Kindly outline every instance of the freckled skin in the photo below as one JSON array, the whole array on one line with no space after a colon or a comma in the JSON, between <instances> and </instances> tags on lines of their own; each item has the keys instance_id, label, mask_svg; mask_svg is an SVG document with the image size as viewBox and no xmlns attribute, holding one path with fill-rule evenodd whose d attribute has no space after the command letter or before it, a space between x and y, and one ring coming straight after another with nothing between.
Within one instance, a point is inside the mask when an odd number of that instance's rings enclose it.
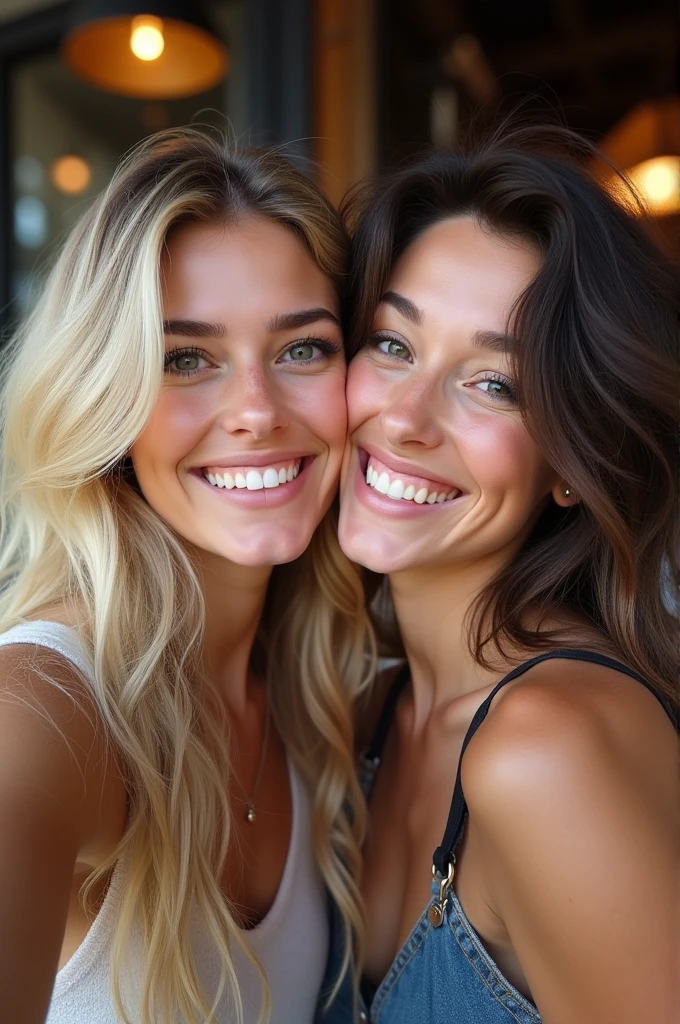
<instances>
[{"instance_id":1,"label":"freckled skin","mask_svg":"<svg viewBox=\"0 0 680 1024\"><path fill-rule=\"evenodd\" d=\"M529 434L514 403L497 401L472 384L483 380L486 371L513 376L508 355L474 347L471 339L476 331L505 331L512 304L535 276L540 258L526 245L493 236L468 217L448 220L429 229L410 245L396 267L387 288L408 298L425 313L419 327L384 302L375 313L374 330L405 341L412 349L412 362L392 362L369 344L350 363L347 386L350 443L346 452L342 487L341 544L350 557L379 572L390 573L413 566L452 564L489 557L503 561L520 544L558 481ZM452 509L423 510L423 517L392 522L359 504L352 490L358 450L365 443L412 462L425 474L454 484L468 495Z\"/></svg>"},{"instance_id":2,"label":"freckled skin","mask_svg":"<svg viewBox=\"0 0 680 1024\"><path fill-rule=\"evenodd\" d=\"M201 550L243 565L273 565L293 560L303 552L335 493L346 429L345 368L340 327L325 321L293 330L268 332L267 321L280 314L323 306L339 317L339 302L332 285L291 230L267 220L251 218L230 226L191 224L176 229L170 236L164 270L164 319L190 319L226 325L223 339L166 337L166 351L191 346L204 351L209 365L190 379L166 372L162 389L147 426L131 450L136 476L148 502L182 537ZM236 454L268 452L276 464L276 453L295 451L315 456L298 497L274 509L233 506L220 493L214 494L193 470ZM341 350L306 366L281 361L290 346L315 335L333 342Z\"/></svg>"}]
</instances>

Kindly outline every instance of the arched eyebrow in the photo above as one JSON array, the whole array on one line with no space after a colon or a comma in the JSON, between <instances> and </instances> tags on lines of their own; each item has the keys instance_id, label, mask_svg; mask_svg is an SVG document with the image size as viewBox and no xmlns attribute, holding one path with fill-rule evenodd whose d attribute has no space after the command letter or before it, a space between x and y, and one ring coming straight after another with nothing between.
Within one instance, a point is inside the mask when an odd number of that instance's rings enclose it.
<instances>
[{"instance_id":1,"label":"arched eyebrow","mask_svg":"<svg viewBox=\"0 0 680 1024\"><path fill-rule=\"evenodd\" d=\"M338 317L325 307L317 307L284 314L279 314L271 318L267 324L267 330L271 333L287 330L294 330L321 321L330 322L339 327L341 326Z\"/></svg>"},{"instance_id":2,"label":"arched eyebrow","mask_svg":"<svg viewBox=\"0 0 680 1024\"><path fill-rule=\"evenodd\" d=\"M163 321L163 330L164 334L198 338L224 338L226 331L224 324L184 319L171 319Z\"/></svg>"},{"instance_id":3,"label":"arched eyebrow","mask_svg":"<svg viewBox=\"0 0 680 1024\"><path fill-rule=\"evenodd\" d=\"M330 322L337 326L341 327L338 317L325 307L315 307L284 314L279 314L271 318L267 323L266 328L269 333L274 333L286 330L294 330L321 321ZM227 330L224 324L185 319L170 319L163 322L164 334L198 338L209 338L220 339L226 336Z\"/></svg>"},{"instance_id":4,"label":"arched eyebrow","mask_svg":"<svg viewBox=\"0 0 680 1024\"><path fill-rule=\"evenodd\" d=\"M496 352L514 354L517 350L517 340L511 335L505 332L487 331L478 331L473 335L472 342L475 347L486 348Z\"/></svg>"},{"instance_id":5,"label":"arched eyebrow","mask_svg":"<svg viewBox=\"0 0 680 1024\"><path fill-rule=\"evenodd\" d=\"M411 300L400 294L393 291L387 291L382 295L381 302L390 305L408 320L417 326L422 326L424 315L422 310L418 307Z\"/></svg>"},{"instance_id":6,"label":"arched eyebrow","mask_svg":"<svg viewBox=\"0 0 680 1024\"><path fill-rule=\"evenodd\" d=\"M486 330L476 331L472 338L473 347L486 348L496 352L507 353L514 353L517 349L517 340L508 333ZM417 326L423 326L425 312L409 299L402 295L393 291L388 291L382 296L381 301L393 307L405 318Z\"/></svg>"}]
</instances>

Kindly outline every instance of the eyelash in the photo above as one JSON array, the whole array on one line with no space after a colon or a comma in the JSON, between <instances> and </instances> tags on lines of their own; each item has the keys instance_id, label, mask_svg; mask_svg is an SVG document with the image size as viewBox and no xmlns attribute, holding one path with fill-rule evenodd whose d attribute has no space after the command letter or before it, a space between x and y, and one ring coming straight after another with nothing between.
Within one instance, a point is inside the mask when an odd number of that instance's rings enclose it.
<instances>
[{"instance_id":1,"label":"eyelash","mask_svg":"<svg viewBox=\"0 0 680 1024\"><path fill-rule=\"evenodd\" d=\"M505 396L499 396L491 391L485 392L492 401L504 401L517 402L517 389L511 380L501 374L489 372L486 376L467 385L469 387L473 387L478 384L486 382L492 383L496 382L505 385L509 393ZM400 339L388 334L375 333L368 338L367 344L375 348L382 342L393 341L403 346L406 352L411 355L408 345ZM405 357L394 355L379 349L381 355L396 362L402 363L406 361Z\"/></svg>"},{"instance_id":2,"label":"eyelash","mask_svg":"<svg viewBox=\"0 0 680 1024\"><path fill-rule=\"evenodd\" d=\"M179 356L194 356L209 360L208 354L199 348L192 346L176 348L165 353L164 360L164 372L171 372L175 375L180 376L191 376L200 371L196 369L192 370L181 370L175 369L171 371L170 368L171 363Z\"/></svg>"},{"instance_id":3,"label":"eyelash","mask_svg":"<svg viewBox=\"0 0 680 1024\"><path fill-rule=\"evenodd\" d=\"M491 391L486 392L492 401L503 401L517 403L517 390L513 382L503 375L495 373L489 373L482 378L471 383L465 386L472 387L478 384L486 382L495 382L503 384L508 390L509 394L501 397Z\"/></svg>"},{"instance_id":4,"label":"eyelash","mask_svg":"<svg viewBox=\"0 0 680 1024\"><path fill-rule=\"evenodd\" d=\"M210 361L211 357L204 351L194 346L189 346L173 349L165 353L164 360L164 372L170 372L175 375L185 377L192 376L201 371L197 369L189 370L170 369L172 362L180 356L194 356ZM341 351L341 346L329 339L315 336L308 336L298 339L289 345L285 351L284 355L296 346L305 345L313 345L325 356L335 355ZM310 360L299 361L304 365L309 365L317 362L318 356Z\"/></svg>"},{"instance_id":5,"label":"eyelash","mask_svg":"<svg viewBox=\"0 0 680 1024\"><path fill-rule=\"evenodd\" d=\"M319 337L314 335L301 338L292 343L288 346L283 354L287 353L293 348L303 345L312 345L321 351L323 356L327 356L334 355L340 352L342 347L337 343L328 338ZM309 365L316 362L319 357L315 357L311 360L299 361L304 365Z\"/></svg>"},{"instance_id":6,"label":"eyelash","mask_svg":"<svg viewBox=\"0 0 680 1024\"><path fill-rule=\"evenodd\" d=\"M379 344L383 342L394 342L403 346L409 357L412 355L407 344L402 340L392 335L376 333L368 337L367 344L374 348L378 348ZM393 361L402 363L408 361L403 357L397 356L388 352L379 350L381 355Z\"/></svg>"}]
</instances>

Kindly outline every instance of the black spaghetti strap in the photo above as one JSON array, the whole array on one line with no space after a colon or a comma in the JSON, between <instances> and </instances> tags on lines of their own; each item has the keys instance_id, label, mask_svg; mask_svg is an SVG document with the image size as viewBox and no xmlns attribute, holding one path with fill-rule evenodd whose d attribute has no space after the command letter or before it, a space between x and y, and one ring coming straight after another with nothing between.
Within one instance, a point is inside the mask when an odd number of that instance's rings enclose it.
<instances>
[{"instance_id":1,"label":"black spaghetti strap","mask_svg":"<svg viewBox=\"0 0 680 1024\"><path fill-rule=\"evenodd\" d=\"M442 878L446 878L452 858L463 834L467 813L467 807L462 789L461 778L461 768L462 758L467 746L475 733L488 714L489 708L495 696L502 687L520 676L539 663L553 659L573 660L590 662L614 669L636 680L646 687L658 700L668 715L677 731L680 731L680 716L669 700L655 689L644 677L616 660L604 655L584 650L573 649L564 649L547 652L519 665L502 679L480 706L473 717L464 739L459 758L455 784L445 833L441 844L436 850L433 857L434 868Z\"/></svg>"}]
</instances>

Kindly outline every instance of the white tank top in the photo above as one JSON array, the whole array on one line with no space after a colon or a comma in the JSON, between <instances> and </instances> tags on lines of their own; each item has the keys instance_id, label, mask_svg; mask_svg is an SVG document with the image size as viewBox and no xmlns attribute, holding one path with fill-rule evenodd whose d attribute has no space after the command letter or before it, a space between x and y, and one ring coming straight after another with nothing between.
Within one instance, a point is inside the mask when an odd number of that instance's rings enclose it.
<instances>
[{"instance_id":1,"label":"white tank top","mask_svg":"<svg viewBox=\"0 0 680 1024\"><path fill-rule=\"evenodd\" d=\"M325 890L312 853L310 795L289 761L292 808L292 832L284 871L274 903L263 920L255 928L241 933L266 972L271 996L271 1024L305 1024L312 1021L326 963L329 938ZM126 868L124 857L116 864L104 901L83 942L56 977L46 1024L118 1024L110 989L110 945L125 882ZM0 646L19 643L35 644L54 650L73 663L89 681L94 678L91 663L74 628L51 622L43 621L22 624L0 635ZM255 970L239 948L231 950L243 1002L245 1024L255 1024L261 1006L261 986ZM209 994L216 992L219 975L219 956L197 914L193 927L192 944L199 972ZM129 1015L135 1021L134 1001L141 977L140 958L134 951L140 937L133 937L130 950L130 965L123 977L123 990ZM231 997L227 992L220 1003L215 1020L222 1024L230 1024L234 1019Z\"/></svg>"}]
</instances>

